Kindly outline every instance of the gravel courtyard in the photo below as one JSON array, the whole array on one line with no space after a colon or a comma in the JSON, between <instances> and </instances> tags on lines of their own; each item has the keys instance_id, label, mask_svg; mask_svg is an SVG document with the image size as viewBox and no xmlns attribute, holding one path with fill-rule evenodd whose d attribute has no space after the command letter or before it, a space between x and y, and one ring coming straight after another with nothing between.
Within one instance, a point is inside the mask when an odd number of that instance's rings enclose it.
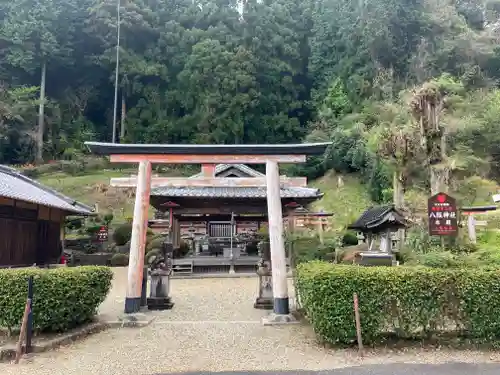
<instances>
[{"instance_id":1,"label":"gravel courtyard","mask_svg":"<svg viewBox=\"0 0 500 375\"><path fill-rule=\"evenodd\" d=\"M183 279L173 280L172 295L175 305L173 310L154 314L158 317L147 327L139 329L129 328L113 329L91 336L87 339L55 351L39 354L16 365L4 363L0 364L0 374L5 375L72 375L116 375L120 374L135 375L190 371L210 372L214 371L291 370L326 370L359 365L382 364L401 362L412 363L437 363L454 362L485 363L500 362L500 352L486 353L467 351L452 352L443 351L410 350L396 353L382 350L366 354L361 360L353 350L327 350L316 345L313 335L307 326L298 325L275 327L262 326L260 318L268 312L253 309L257 286L257 278L223 278L219 279ZM101 307L101 313L108 316L122 312L123 305L126 269L117 269L113 289L108 299Z\"/></svg>"}]
</instances>

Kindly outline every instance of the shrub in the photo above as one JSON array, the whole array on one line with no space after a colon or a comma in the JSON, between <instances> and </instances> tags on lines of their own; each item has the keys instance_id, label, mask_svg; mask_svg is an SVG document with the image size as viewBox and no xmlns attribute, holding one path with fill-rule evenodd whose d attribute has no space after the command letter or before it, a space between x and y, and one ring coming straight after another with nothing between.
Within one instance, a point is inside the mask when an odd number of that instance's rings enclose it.
<instances>
[{"instance_id":1,"label":"shrub","mask_svg":"<svg viewBox=\"0 0 500 375\"><path fill-rule=\"evenodd\" d=\"M383 340L388 334L401 338L426 338L433 334L445 331L471 338L488 341L500 338L500 299L496 298L500 290L500 271L483 267L476 268L436 269L421 267L365 267L337 265L316 261L298 265L296 287L301 304L316 333L320 339L333 344L339 343L350 344L356 341L356 332L353 311L353 293L358 293L363 337L366 343L373 343Z\"/></svg>"},{"instance_id":2,"label":"shrub","mask_svg":"<svg viewBox=\"0 0 500 375\"><path fill-rule=\"evenodd\" d=\"M421 254L417 257L418 263L422 265L427 267L440 268L448 268L457 267L459 264L458 258L452 253L447 251L432 251L432 252Z\"/></svg>"},{"instance_id":3,"label":"shrub","mask_svg":"<svg viewBox=\"0 0 500 375\"><path fill-rule=\"evenodd\" d=\"M151 239L147 245L147 250L160 249L163 247L163 244L165 240L163 236L159 237L155 237Z\"/></svg>"},{"instance_id":4,"label":"shrub","mask_svg":"<svg viewBox=\"0 0 500 375\"><path fill-rule=\"evenodd\" d=\"M342 238L342 246L353 246L358 245L358 239L356 233L352 231L348 231L346 232L345 232Z\"/></svg>"},{"instance_id":5,"label":"shrub","mask_svg":"<svg viewBox=\"0 0 500 375\"><path fill-rule=\"evenodd\" d=\"M110 288L113 275L112 271L107 267L86 266L82 267L47 269L30 268L20 269L8 269L0 270L0 326L11 330L18 329L22 320L27 296L27 281L29 276L34 276L33 315L33 322L35 331L51 331L58 332L67 330L92 320L96 313L98 306L105 300Z\"/></svg>"},{"instance_id":6,"label":"shrub","mask_svg":"<svg viewBox=\"0 0 500 375\"><path fill-rule=\"evenodd\" d=\"M292 240L293 256L294 265L313 260L326 260L333 261L335 257L335 249L339 246L340 242L339 238L335 237L327 238L324 239L324 244L321 244L318 237L299 237Z\"/></svg>"},{"instance_id":7,"label":"shrub","mask_svg":"<svg viewBox=\"0 0 500 375\"><path fill-rule=\"evenodd\" d=\"M100 230L102 226L97 224L91 223L89 226L85 227L85 232L90 235L93 235L97 234Z\"/></svg>"},{"instance_id":8,"label":"shrub","mask_svg":"<svg viewBox=\"0 0 500 375\"><path fill-rule=\"evenodd\" d=\"M106 213L103 218L104 224L108 226L109 226L112 221L113 221L114 217L113 213Z\"/></svg>"},{"instance_id":9,"label":"shrub","mask_svg":"<svg viewBox=\"0 0 500 375\"><path fill-rule=\"evenodd\" d=\"M189 253L190 249L189 244L185 241L181 240L180 242L180 246L179 247L174 249L173 254L173 258L176 259L184 258Z\"/></svg>"},{"instance_id":10,"label":"shrub","mask_svg":"<svg viewBox=\"0 0 500 375\"><path fill-rule=\"evenodd\" d=\"M126 254L117 253L112 256L110 261L112 266L119 267L124 266L128 266L129 262L129 256Z\"/></svg>"},{"instance_id":11,"label":"shrub","mask_svg":"<svg viewBox=\"0 0 500 375\"><path fill-rule=\"evenodd\" d=\"M132 229L132 225L129 223L125 224L123 224L117 227L113 233L113 240L118 246L122 246L126 244L131 239Z\"/></svg>"}]
</instances>

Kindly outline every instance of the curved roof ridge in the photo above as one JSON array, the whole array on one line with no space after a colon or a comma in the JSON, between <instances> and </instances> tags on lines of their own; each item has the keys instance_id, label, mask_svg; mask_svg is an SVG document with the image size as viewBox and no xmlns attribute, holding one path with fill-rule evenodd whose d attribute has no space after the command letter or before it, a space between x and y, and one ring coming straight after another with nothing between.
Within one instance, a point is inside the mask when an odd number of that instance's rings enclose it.
<instances>
[{"instance_id":1,"label":"curved roof ridge","mask_svg":"<svg viewBox=\"0 0 500 375\"><path fill-rule=\"evenodd\" d=\"M240 170L240 171L248 174L252 177L265 177L265 174L262 173L244 164L217 164L214 171L215 175L216 175L225 171L231 168L235 168ZM200 172L196 174L189 177L189 179L198 178L203 177L203 174L204 173Z\"/></svg>"}]
</instances>

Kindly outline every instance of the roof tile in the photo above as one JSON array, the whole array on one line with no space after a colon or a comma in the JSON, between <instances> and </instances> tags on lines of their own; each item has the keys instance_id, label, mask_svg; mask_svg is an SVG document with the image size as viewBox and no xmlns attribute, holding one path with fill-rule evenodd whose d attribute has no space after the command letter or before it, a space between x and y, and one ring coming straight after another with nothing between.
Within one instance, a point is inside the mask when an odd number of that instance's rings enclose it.
<instances>
[{"instance_id":1,"label":"roof tile","mask_svg":"<svg viewBox=\"0 0 500 375\"><path fill-rule=\"evenodd\" d=\"M180 188L172 187L157 187L152 190L151 195L156 196L174 197L213 198L267 198L267 192L266 187L184 187ZM298 187L286 187L281 189L281 198L320 198L322 194L319 189Z\"/></svg>"},{"instance_id":2,"label":"roof tile","mask_svg":"<svg viewBox=\"0 0 500 375\"><path fill-rule=\"evenodd\" d=\"M0 196L56 208L69 212L77 214L89 215L93 214L93 209L68 197L25 176L14 169L9 167L0 165Z\"/></svg>"}]
</instances>

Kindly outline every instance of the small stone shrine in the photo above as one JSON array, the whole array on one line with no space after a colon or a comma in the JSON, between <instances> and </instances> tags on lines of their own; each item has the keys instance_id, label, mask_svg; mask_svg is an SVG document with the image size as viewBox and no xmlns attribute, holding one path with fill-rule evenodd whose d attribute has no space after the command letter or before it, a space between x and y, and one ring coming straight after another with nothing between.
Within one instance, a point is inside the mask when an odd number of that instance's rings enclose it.
<instances>
[{"instance_id":1,"label":"small stone shrine","mask_svg":"<svg viewBox=\"0 0 500 375\"><path fill-rule=\"evenodd\" d=\"M379 206L371 207L364 212L354 223L348 226L348 229L354 230L362 233L364 240L368 246L368 251L359 253L355 259L355 263L368 266L383 265L392 266L394 261L392 240L394 232L407 227L407 223L403 213L391 205ZM380 238L380 243L377 249L376 240Z\"/></svg>"}]
</instances>

